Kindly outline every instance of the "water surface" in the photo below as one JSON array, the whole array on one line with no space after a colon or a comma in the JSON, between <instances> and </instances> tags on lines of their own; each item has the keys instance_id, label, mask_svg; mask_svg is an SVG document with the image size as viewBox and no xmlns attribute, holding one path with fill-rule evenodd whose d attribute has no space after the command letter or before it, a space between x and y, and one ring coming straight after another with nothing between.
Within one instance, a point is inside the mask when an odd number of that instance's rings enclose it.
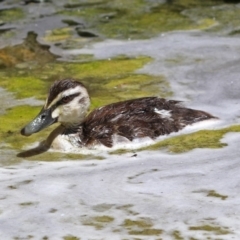
<instances>
[{"instance_id":1,"label":"water surface","mask_svg":"<svg viewBox=\"0 0 240 240\"><path fill-rule=\"evenodd\" d=\"M240 132L239 88L240 64L239 20L237 16L240 6L237 1L101 1L22 1L28 3L20 5L18 1L1 1L0 6L0 49L1 123L0 131L1 141L0 176L1 182L0 211L0 239L95 239L190 239L240 239L239 204L240 179L239 148ZM49 129L30 138L21 137L18 130L36 115L43 103L48 87L54 80L70 76L82 80L90 90L93 108L112 102L130 98L153 95L181 100L189 107L205 110L220 118L212 124L204 124L184 130L165 139L151 150L135 150L112 154L101 152L83 155L50 152L25 159L16 156L20 151L47 137Z\"/></svg>"}]
</instances>

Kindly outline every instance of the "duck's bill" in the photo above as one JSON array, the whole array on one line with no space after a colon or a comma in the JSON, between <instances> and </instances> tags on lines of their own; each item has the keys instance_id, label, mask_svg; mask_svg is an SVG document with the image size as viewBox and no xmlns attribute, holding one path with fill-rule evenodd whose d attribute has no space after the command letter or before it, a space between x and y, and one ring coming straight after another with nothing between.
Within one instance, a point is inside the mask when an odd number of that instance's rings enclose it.
<instances>
[{"instance_id":1,"label":"duck's bill","mask_svg":"<svg viewBox=\"0 0 240 240\"><path fill-rule=\"evenodd\" d=\"M51 109L42 109L40 113L39 113L35 119L28 124L21 130L21 134L25 136L29 136L34 133L38 132L47 127L51 125L57 121L57 118L52 118L52 113Z\"/></svg>"}]
</instances>

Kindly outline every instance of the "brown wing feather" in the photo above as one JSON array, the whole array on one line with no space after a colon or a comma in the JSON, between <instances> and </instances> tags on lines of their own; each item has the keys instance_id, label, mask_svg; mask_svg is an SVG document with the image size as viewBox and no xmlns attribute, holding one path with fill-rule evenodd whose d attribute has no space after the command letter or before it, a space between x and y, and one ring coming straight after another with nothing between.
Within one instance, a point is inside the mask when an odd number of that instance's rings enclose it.
<instances>
[{"instance_id":1,"label":"brown wing feather","mask_svg":"<svg viewBox=\"0 0 240 240\"><path fill-rule=\"evenodd\" d=\"M149 137L154 139L156 137L178 131L186 125L215 117L205 112L186 108L179 106L179 101L167 100L155 97L146 97L148 98L143 98L111 104L95 110L89 114L82 126L83 126L83 137L82 141L87 145L91 142L98 142L108 147L112 147L112 135L117 134L125 137L132 141L135 138ZM170 111L171 117L167 118L156 112L156 110L165 110Z\"/></svg>"}]
</instances>

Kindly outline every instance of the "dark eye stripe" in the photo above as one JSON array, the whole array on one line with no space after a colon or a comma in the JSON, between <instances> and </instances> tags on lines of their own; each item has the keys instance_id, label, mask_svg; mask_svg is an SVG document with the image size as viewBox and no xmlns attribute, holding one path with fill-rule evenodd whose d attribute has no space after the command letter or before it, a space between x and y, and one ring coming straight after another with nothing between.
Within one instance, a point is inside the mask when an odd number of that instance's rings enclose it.
<instances>
[{"instance_id":1,"label":"dark eye stripe","mask_svg":"<svg viewBox=\"0 0 240 240\"><path fill-rule=\"evenodd\" d=\"M79 93L77 93L70 95L66 96L59 100L56 104L57 106L69 103L71 101L76 97L80 95L80 91Z\"/></svg>"}]
</instances>

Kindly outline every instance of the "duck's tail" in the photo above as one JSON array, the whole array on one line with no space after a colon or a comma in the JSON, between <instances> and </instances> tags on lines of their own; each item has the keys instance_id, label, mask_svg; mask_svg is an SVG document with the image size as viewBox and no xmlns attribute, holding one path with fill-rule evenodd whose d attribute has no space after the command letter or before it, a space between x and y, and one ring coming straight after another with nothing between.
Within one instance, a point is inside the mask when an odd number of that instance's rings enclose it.
<instances>
[{"instance_id":1,"label":"duck's tail","mask_svg":"<svg viewBox=\"0 0 240 240\"><path fill-rule=\"evenodd\" d=\"M185 108L180 111L180 115L182 116L179 116L183 124L184 123L186 125L194 124L195 123L206 120L213 119L218 119L218 118L204 111L191 109Z\"/></svg>"}]
</instances>

